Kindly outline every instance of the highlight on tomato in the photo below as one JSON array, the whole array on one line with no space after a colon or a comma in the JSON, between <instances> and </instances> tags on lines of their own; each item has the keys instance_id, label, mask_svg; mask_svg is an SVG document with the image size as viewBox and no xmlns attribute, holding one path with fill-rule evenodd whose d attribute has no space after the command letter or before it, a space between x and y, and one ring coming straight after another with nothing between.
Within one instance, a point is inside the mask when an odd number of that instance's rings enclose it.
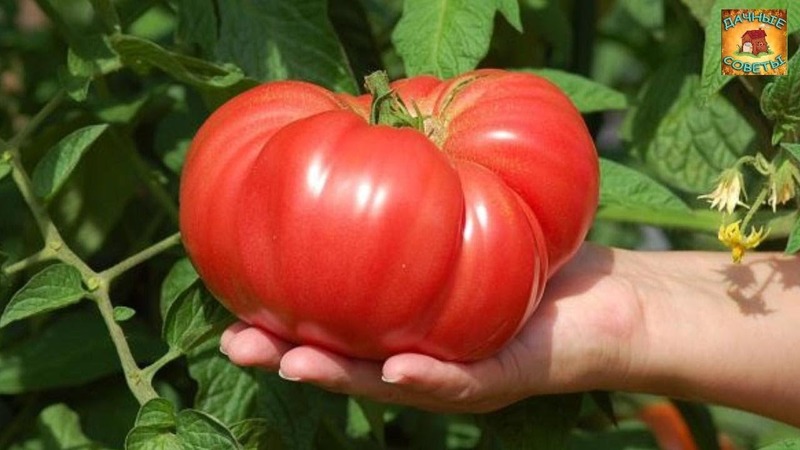
<instances>
[{"instance_id":1,"label":"highlight on tomato","mask_svg":"<svg viewBox=\"0 0 800 450\"><path fill-rule=\"evenodd\" d=\"M367 78L370 94L355 97L296 80L265 83L230 100L211 115L192 141L182 176L180 192L180 229L189 256L210 291L239 318L293 342L317 345L353 357L381 359L400 352L418 352L448 360L475 360L492 354L511 338L536 308L549 278L577 251L590 227L598 201L598 161L592 139L579 112L556 86L533 74L484 69L445 80L420 75L390 83L382 72Z\"/></svg>"}]
</instances>

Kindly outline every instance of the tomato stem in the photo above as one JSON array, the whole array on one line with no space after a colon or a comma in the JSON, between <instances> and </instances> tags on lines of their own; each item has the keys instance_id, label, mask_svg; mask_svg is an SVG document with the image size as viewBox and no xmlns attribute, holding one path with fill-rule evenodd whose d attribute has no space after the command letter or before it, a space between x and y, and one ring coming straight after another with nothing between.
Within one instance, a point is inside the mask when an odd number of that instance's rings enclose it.
<instances>
[{"instance_id":1,"label":"tomato stem","mask_svg":"<svg viewBox=\"0 0 800 450\"><path fill-rule=\"evenodd\" d=\"M388 75L385 71L377 71L365 77L365 86L373 97L370 114L370 124L375 125L381 124L399 128L406 127L413 128L421 132L425 133L425 128L424 124L425 118L420 112L418 108L414 104L414 115L405 103L390 86Z\"/></svg>"}]
</instances>

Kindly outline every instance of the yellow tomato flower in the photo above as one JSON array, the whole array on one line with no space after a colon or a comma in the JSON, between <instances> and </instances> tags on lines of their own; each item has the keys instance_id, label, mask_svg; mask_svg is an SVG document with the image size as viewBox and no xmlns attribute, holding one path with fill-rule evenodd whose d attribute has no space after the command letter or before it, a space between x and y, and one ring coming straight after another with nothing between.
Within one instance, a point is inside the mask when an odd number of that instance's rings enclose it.
<instances>
[{"instance_id":1,"label":"yellow tomato flower","mask_svg":"<svg viewBox=\"0 0 800 450\"><path fill-rule=\"evenodd\" d=\"M743 192L743 187L744 183L742 175L737 169L725 169L720 176L718 183L713 192L697 197L701 199L707 199L711 204L712 209L716 208L722 211L727 211L728 214L732 214L737 205L748 206L739 200Z\"/></svg>"},{"instance_id":2,"label":"yellow tomato flower","mask_svg":"<svg viewBox=\"0 0 800 450\"><path fill-rule=\"evenodd\" d=\"M763 227L757 230L751 228L750 234L745 237L740 228L741 221L737 221L730 224L720 226L718 234L718 239L731 250L732 258L734 263L741 262L746 250L752 249L756 247L765 239L769 232L765 232Z\"/></svg>"}]
</instances>

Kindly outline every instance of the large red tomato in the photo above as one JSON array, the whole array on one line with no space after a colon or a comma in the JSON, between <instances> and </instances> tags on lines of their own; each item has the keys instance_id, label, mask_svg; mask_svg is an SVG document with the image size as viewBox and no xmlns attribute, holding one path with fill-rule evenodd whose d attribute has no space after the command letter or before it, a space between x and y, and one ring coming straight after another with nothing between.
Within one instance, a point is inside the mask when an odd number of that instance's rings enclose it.
<instances>
[{"instance_id":1,"label":"large red tomato","mask_svg":"<svg viewBox=\"0 0 800 450\"><path fill-rule=\"evenodd\" d=\"M391 85L413 116L422 117L418 129L370 123L370 97L335 94L312 84L293 81L267 83L235 97L217 110L200 129L192 143L183 172L180 196L180 227L188 254L211 292L239 318L294 342L315 344L355 357L380 359L399 352L420 352L450 360L472 360L487 356L508 341L537 306L547 278L572 256L588 232L598 200L598 163L592 140L578 111L554 85L534 75L482 69L445 81L428 76L405 79Z\"/></svg>"}]
</instances>

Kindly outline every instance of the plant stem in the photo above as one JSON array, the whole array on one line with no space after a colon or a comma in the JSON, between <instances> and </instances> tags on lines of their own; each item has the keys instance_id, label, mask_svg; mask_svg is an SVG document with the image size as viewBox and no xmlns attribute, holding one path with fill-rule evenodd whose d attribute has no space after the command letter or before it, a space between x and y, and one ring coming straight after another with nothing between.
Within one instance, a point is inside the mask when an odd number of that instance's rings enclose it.
<instances>
[{"instance_id":1,"label":"plant stem","mask_svg":"<svg viewBox=\"0 0 800 450\"><path fill-rule=\"evenodd\" d=\"M747 227L755 214L758 210L764 203L770 190L765 186L759 193L742 221L741 228L742 231L745 232Z\"/></svg>"},{"instance_id":2,"label":"plant stem","mask_svg":"<svg viewBox=\"0 0 800 450\"><path fill-rule=\"evenodd\" d=\"M26 269L38 263L56 258L56 253L48 246L46 246L37 252L29 256L6 267L4 271L7 275L11 275Z\"/></svg>"},{"instance_id":3,"label":"plant stem","mask_svg":"<svg viewBox=\"0 0 800 450\"><path fill-rule=\"evenodd\" d=\"M719 226L719 215L711 211L674 212L662 211L657 211L650 209L639 209L611 205L601 207L597 213L596 219L626 222L670 228L675 228L698 231L716 232Z\"/></svg>"},{"instance_id":4,"label":"plant stem","mask_svg":"<svg viewBox=\"0 0 800 450\"><path fill-rule=\"evenodd\" d=\"M123 273L155 256L156 255L180 243L181 235L177 232L149 247L127 258L113 266L98 274L105 282L110 284L113 280Z\"/></svg>"},{"instance_id":5,"label":"plant stem","mask_svg":"<svg viewBox=\"0 0 800 450\"><path fill-rule=\"evenodd\" d=\"M11 148L18 148L28 137L32 132L36 130L47 117L58 108L65 97L65 90L59 90L29 122L25 126L18 134L11 139L7 145Z\"/></svg>"},{"instance_id":6,"label":"plant stem","mask_svg":"<svg viewBox=\"0 0 800 450\"><path fill-rule=\"evenodd\" d=\"M138 366L126 339L124 332L114 318L113 306L109 294L109 285L102 281L98 288L91 296L95 301L106 325L122 366L128 387L141 405L158 396L151 384L143 375L143 371Z\"/></svg>"},{"instance_id":7,"label":"plant stem","mask_svg":"<svg viewBox=\"0 0 800 450\"><path fill-rule=\"evenodd\" d=\"M170 350L157 360L142 370L142 377L149 383L151 383L154 376L159 370L169 363L181 357L182 355L181 351L175 348L170 348Z\"/></svg>"},{"instance_id":8,"label":"plant stem","mask_svg":"<svg viewBox=\"0 0 800 450\"><path fill-rule=\"evenodd\" d=\"M19 144L55 110L60 100L56 98L48 103L31 121L23 130L8 143L12 176L23 198L30 210L45 242L45 248L38 253L18 263L17 268L25 267L36 258L50 256L75 267L80 271L83 281L93 291L89 297L95 301L110 335L125 375L126 381L132 393L140 404L158 396L151 384L142 374L142 370L138 366L122 329L114 318L113 306L109 294L110 280L121 273L179 241L179 235L173 235L156 245L154 249L147 249L115 266L110 273L99 274L92 269L67 245L54 224L44 205L34 193L31 180L22 163Z\"/></svg>"}]
</instances>

